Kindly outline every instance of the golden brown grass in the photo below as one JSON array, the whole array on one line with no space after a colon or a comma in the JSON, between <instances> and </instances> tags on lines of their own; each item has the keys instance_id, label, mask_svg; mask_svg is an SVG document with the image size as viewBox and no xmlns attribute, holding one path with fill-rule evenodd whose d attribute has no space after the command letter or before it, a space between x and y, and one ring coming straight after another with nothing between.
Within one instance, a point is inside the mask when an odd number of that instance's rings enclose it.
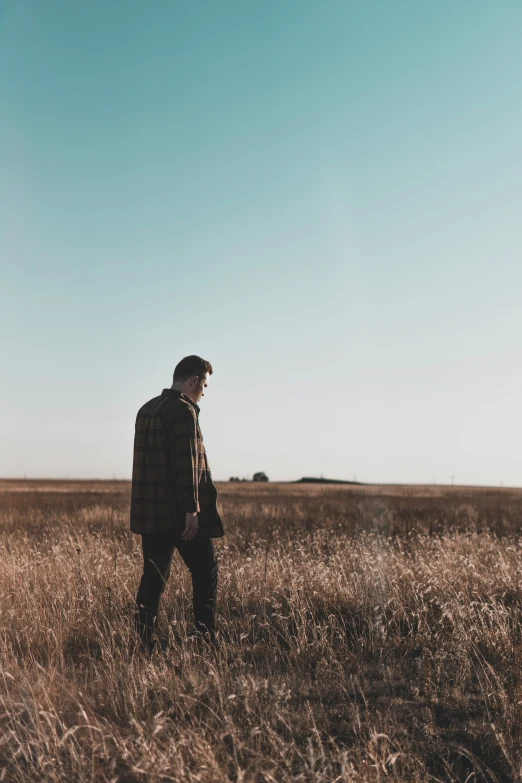
<instances>
[{"instance_id":1,"label":"golden brown grass","mask_svg":"<svg viewBox=\"0 0 522 783\"><path fill-rule=\"evenodd\" d=\"M519 535L522 503L521 491L429 487L419 488L232 484L218 487L228 536L216 542L220 562L219 621L222 643L218 650L205 650L186 638L192 627L191 592L187 571L177 558L162 606L161 632L170 636L170 648L149 660L132 653L131 612L141 567L140 539L128 532L129 485L123 482L0 482L1 567L0 781L121 781L199 781L203 783L291 781L521 781L522 542Z\"/></svg>"}]
</instances>

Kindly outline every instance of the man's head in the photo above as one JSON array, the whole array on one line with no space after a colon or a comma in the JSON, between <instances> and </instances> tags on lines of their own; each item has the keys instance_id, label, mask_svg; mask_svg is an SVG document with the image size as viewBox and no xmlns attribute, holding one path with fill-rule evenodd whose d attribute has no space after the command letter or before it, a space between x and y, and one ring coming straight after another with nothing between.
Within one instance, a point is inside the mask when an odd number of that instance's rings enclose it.
<instances>
[{"instance_id":1,"label":"man's head","mask_svg":"<svg viewBox=\"0 0 522 783\"><path fill-rule=\"evenodd\" d=\"M192 355L183 358L176 366L174 371L172 388L180 391L190 397L194 403L198 403L199 399L204 395L204 389L207 385L207 377L213 373L212 365L207 361L196 355Z\"/></svg>"}]
</instances>

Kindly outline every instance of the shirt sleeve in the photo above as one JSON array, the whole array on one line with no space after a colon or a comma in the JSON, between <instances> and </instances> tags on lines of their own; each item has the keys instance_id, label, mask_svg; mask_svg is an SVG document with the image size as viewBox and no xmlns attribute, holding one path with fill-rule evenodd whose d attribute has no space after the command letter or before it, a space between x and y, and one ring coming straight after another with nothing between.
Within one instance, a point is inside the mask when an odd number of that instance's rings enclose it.
<instances>
[{"instance_id":1,"label":"shirt sleeve","mask_svg":"<svg viewBox=\"0 0 522 783\"><path fill-rule=\"evenodd\" d=\"M177 491L181 509L186 513L200 511L198 490L199 478L197 424L195 416L189 408L185 411L181 411L168 422L168 432L170 445L174 482Z\"/></svg>"}]
</instances>

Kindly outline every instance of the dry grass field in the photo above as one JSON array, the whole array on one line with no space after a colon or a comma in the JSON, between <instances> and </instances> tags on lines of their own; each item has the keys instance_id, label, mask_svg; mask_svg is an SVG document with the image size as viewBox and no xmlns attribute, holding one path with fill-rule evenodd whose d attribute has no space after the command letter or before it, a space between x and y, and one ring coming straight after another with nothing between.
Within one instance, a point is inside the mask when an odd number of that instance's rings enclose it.
<instances>
[{"instance_id":1,"label":"dry grass field","mask_svg":"<svg viewBox=\"0 0 522 783\"><path fill-rule=\"evenodd\" d=\"M207 651L186 637L193 628L189 576L178 557L162 605L161 632L169 637L169 648L148 659L132 651L132 605L140 574L140 540L128 530L129 483L4 481L0 483L0 667L0 781L128 782L161 781L266 783L292 781L331 783L369 781L520 781L522 777L522 585L522 491L468 488L225 484L218 486L227 536L216 543L220 566L218 612L221 646Z\"/></svg>"}]
</instances>

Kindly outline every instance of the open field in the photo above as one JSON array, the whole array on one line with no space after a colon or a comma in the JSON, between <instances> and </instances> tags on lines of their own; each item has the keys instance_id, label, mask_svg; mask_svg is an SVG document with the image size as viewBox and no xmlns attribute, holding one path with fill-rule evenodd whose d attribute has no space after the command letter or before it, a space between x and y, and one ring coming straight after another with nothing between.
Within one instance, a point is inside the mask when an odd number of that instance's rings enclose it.
<instances>
[{"instance_id":1,"label":"open field","mask_svg":"<svg viewBox=\"0 0 522 783\"><path fill-rule=\"evenodd\" d=\"M65 482L0 480L0 594L0 781L134 782L153 781L335 782L348 781L522 781L522 490L432 486L416 487L229 483L217 485L227 536L215 542L220 563L219 622L222 644L218 650L203 650L185 638L193 628L189 576L177 558L162 605L161 632L170 637L170 648L148 660L132 653L131 614L141 566L140 540L128 530L129 483L125 482Z\"/></svg>"}]
</instances>

